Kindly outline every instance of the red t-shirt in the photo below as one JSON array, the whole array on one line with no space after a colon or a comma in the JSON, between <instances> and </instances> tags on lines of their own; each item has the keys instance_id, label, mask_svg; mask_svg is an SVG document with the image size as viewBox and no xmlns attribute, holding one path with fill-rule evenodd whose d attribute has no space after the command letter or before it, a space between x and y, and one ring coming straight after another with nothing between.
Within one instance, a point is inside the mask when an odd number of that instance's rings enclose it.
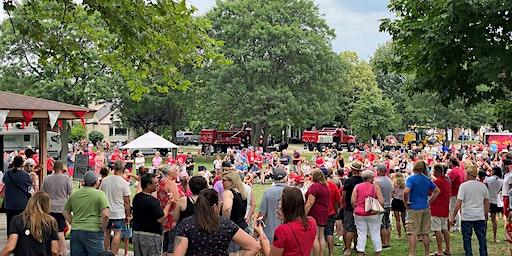
<instances>
[{"instance_id":1,"label":"red t-shirt","mask_svg":"<svg viewBox=\"0 0 512 256\"><path fill-rule=\"evenodd\" d=\"M54 159L51 157L50 156L47 160L47 170L49 171L53 171L54 169Z\"/></svg>"},{"instance_id":2,"label":"red t-shirt","mask_svg":"<svg viewBox=\"0 0 512 256\"><path fill-rule=\"evenodd\" d=\"M512 223L510 223L506 225L506 231L509 237L512 239ZM509 240L511 241L507 241L511 244L512 244L512 240Z\"/></svg>"},{"instance_id":3,"label":"red t-shirt","mask_svg":"<svg viewBox=\"0 0 512 256\"><path fill-rule=\"evenodd\" d=\"M432 202L431 207L431 215L437 217L443 217L445 218L449 216L449 206L451 191L451 187L450 182L446 179L447 178L443 176L438 178L434 181L434 182L436 186L440 189L440 193L436 199Z\"/></svg>"},{"instance_id":4,"label":"red t-shirt","mask_svg":"<svg viewBox=\"0 0 512 256\"><path fill-rule=\"evenodd\" d=\"M316 234L316 223L314 219L310 217L308 217L309 228L306 230L303 225L302 221L298 220L293 221L288 223L279 225L275 230L272 245L278 248L283 249L283 256L309 256L311 252Z\"/></svg>"},{"instance_id":5,"label":"red t-shirt","mask_svg":"<svg viewBox=\"0 0 512 256\"><path fill-rule=\"evenodd\" d=\"M255 164L257 164L260 169L262 169L263 163L263 158L261 154L260 153L256 153L258 154L255 154Z\"/></svg>"},{"instance_id":6,"label":"red t-shirt","mask_svg":"<svg viewBox=\"0 0 512 256\"><path fill-rule=\"evenodd\" d=\"M464 182L464 178L465 176L461 168L459 167L454 167L448 174L448 178L450 179L451 185L451 196L457 196L459 189L460 185Z\"/></svg>"},{"instance_id":7,"label":"red t-shirt","mask_svg":"<svg viewBox=\"0 0 512 256\"><path fill-rule=\"evenodd\" d=\"M329 191L326 185L316 182L314 182L309 188L305 195L306 201L310 194L315 197L315 202L309 211L307 215L314 218L317 224L322 226L327 224L328 217L329 197Z\"/></svg>"},{"instance_id":8,"label":"red t-shirt","mask_svg":"<svg viewBox=\"0 0 512 256\"><path fill-rule=\"evenodd\" d=\"M332 181L328 181L327 184L327 185L329 192L329 200L328 215L330 216L336 214L336 209L335 205L341 200L341 195L340 191L336 185Z\"/></svg>"},{"instance_id":9,"label":"red t-shirt","mask_svg":"<svg viewBox=\"0 0 512 256\"><path fill-rule=\"evenodd\" d=\"M186 161L187 156L184 154L178 154L176 158L176 161L180 164L184 164Z\"/></svg>"},{"instance_id":10,"label":"red t-shirt","mask_svg":"<svg viewBox=\"0 0 512 256\"><path fill-rule=\"evenodd\" d=\"M255 160L255 154L253 150L249 150L251 151L248 151L247 156L247 160L250 165L254 164Z\"/></svg>"}]
</instances>

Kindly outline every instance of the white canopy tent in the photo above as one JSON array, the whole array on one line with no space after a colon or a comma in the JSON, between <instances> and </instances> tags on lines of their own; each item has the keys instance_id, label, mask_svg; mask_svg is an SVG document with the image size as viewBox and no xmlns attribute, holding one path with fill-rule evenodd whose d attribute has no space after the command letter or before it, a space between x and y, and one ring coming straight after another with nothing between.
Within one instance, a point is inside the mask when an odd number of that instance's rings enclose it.
<instances>
[{"instance_id":1,"label":"white canopy tent","mask_svg":"<svg viewBox=\"0 0 512 256\"><path fill-rule=\"evenodd\" d=\"M176 149L179 147L178 146L164 138L150 131L150 132L147 133L135 139L121 148L125 149Z\"/></svg>"}]
</instances>

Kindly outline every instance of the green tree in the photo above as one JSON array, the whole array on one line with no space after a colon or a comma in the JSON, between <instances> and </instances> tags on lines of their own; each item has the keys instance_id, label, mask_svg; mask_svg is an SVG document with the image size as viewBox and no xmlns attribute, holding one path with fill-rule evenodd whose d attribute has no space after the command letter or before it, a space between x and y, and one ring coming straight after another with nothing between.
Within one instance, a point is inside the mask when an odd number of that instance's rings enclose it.
<instances>
[{"instance_id":1,"label":"green tree","mask_svg":"<svg viewBox=\"0 0 512 256\"><path fill-rule=\"evenodd\" d=\"M32 53L41 57L46 56L55 59L77 56L81 56L81 51L90 48L103 53L101 56L102 64L125 80L132 97L137 100L152 89L166 93L170 88L181 90L185 89L192 83L183 76L182 70L187 67L203 67L217 61L222 62L226 60L215 51L223 43L209 37L207 33L210 27L209 21L202 17L194 16L195 8L189 7L184 0L139 1L121 0L114 1L96 0L84 0L80 5L70 1L42 0L28 1L18 4L14 1L4 0L4 7L8 12L13 27L22 35L37 45L39 39L55 36L54 47L50 50L33 51ZM62 33L62 29L79 23L86 35L86 47L78 48L68 48L60 39L74 40L75 33ZM59 47L71 50L66 54L60 54ZM89 22L87 18L94 16L97 22ZM48 32L49 24L56 25L58 29L54 27ZM45 58L38 58L40 62Z\"/></svg>"},{"instance_id":2,"label":"green tree","mask_svg":"<svg viewBox=\"0 0 512 256\"><path fill-rule=\"evenodd\" d=\"M205 118L206 123L220 126L228 124L240 125L246 121L253 129L252 145L258 145L261 132L266 136L270 127L283 127L288 124L297 127L332 122L336 113L334 106L340 87L343 83L344 72L342 63L332 49L331 42L334 37L334 32L320 15L318 8L311 0L278 0L274 1L256 0L238 0L232 1L220 0L214 9L206 15L212 20L212 31L211 36L226 43L220 52L232 61L232 65L222 66L215 66L199 75L202 86L196 89L203 100L198 104L201 116Z\"/></svg>"},{"instance_id":3,"label":"green tree","mask_svg":"<svg viewBox=\"0 0 512 256\"><path fill-rule=\"evenodd\" d=\"M126 95L120 106L121 112L121 117L123 124L133 127L137 127L143 130L142 132L152 131L156 132L167 127L171 130L169 132L174 139L175 133L179 128L184 126L187 106L185 100L188 93L177 91L179 92L159 93L155 92L143 95L140 101L133 101Z\"/></svg>"},{"instance_id":4,"label":"green tree","mask_svg":"<svg viewBox=\"0 0 512 256\"><path fill-rule=\"evenodd\" d=\"M86 138L86 128L84 127L80 124L76 124L70 127L70 135L69 137L70 141L75 142L79 141L80 140Z\"/></svg>"},{"instance_id":5,"label":"green tree","mask_svg":"<svg viewBox=\"0 0 512 256\"><path fill-rule=\"evenodd\" d=\"M341 52L339 56L346 69L347 78L340 86L341 93L339 94L336 104L337 108L335 121L339 124L346 126L350 121L350 114L355 107L362 93L367 92L379 91L378 88L375 74L372 69L372 67L367 61L360 59L356 52L350 51Z\"/></svg>"},{"instance_id":6,"label":"green tree","mask_svg":"<svg viewBox=\"0 0 512 256\"><path fill-rule=\"evenodd\" d=\"M91 131L88 136L89 139L95 146L97 142L101 142L104 138L104 136L101 132L95 131Z\"/></svg>"},{"instance_id":7,"label":"green tree","mask_svg":"<svg viewBox=\"0 0 512 256\"><path fill-rule=\"evenodd\" d=\"M10 18L2 23L0 41L0 89L16 92L82 106L86 106L92 102L101 99L110 100L115 96L117 91L121 91L124 83L120 77L109 68L107 63L103 60L103 56L111 54L113 50L102 46L110 45L115 42L115 38L104 27L105 23L101 21L98 13L88 14L83 6L69 7L67 2L47 1L34 1L18 6L10 12ZM70 130L70 126L65 123L61 131L63 148L61 158L65 160Z\"/></svg>"},{"instance_id":8,"label":"green tree","mask_svg":"<svg viewBox=\"0 0 512 256\"><path fill-rule=\"evenodd\" d=\"M385 135L395 131L399 127L401 122L400 118L396 113L393 105L390 100L384 99L382 98L382 94L380 90L374 90L370 91L363 91L352 112L349 119L350 126L358 137L359 141L368 141L374 136L381 135Z\"/></svg>"},{"instance_id":9,"label":"green tree","mask_svg":"<svg viewBox=\"0 0 512 256\"><path fill-rule=\"evenodd\" d=\"M458 97L466 99L471 104L485 99L502 98L512 87L512 51L510 51L512 27L511 17L512 1L454 1L448 0L414 1L390 0L389 9L396 14L396 18L382 20L381 30L391 33L399 57L397 65L398 69L410 74L414 74L414 90L436 92L445 105Z\"/></svg>"}]
</instances>

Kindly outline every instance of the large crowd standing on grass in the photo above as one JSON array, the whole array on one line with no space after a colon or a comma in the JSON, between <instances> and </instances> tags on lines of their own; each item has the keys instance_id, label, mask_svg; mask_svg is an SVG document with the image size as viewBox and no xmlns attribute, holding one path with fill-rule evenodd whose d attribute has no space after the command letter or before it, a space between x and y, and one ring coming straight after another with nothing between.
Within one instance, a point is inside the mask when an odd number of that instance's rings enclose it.
<instances>
[{"instance_id":1,"label":"large crowd standing on grass","mask_svg":"<svg viewBox=\"0 0 512 256\"><path fill-rule=\"evenodd\" d=\"M371 240L375 256L396 245L391 243L392 215L398 237L408 239L408 255L416 255L416 244L422 243L426 255L473 255L472 234L476 233L479 255L487 255L487 223L490 218L493 243L499 243L502 238L512 254L511 186L512 182L512 155L507 148L499 150L496 145L461 145L448 147L436 144L419 148L414 145L386 151L375 145L357 149L345 159L342 152L331 149L316 153L309 159L298 151L263 152L262 148L228 148L227 153L215 156L212 171L201 165L196 168L192 153L185 154L180 150L176 156L169 154L163 158L157 151L148 168L143 154L104 146L99 151L87 144L71 149L65 162L55 161L51 158L45 163L39 163L38 152L30 148L3 155L5 164L0 179L0 193L3 197L2 209L6 212L8 240L0 255L106 255L117 255L123 245L126 256L131 240L134 255L256 255L334 255L334 246L343 246L343 255L365 255L367 237ZM83 154L89 156L89 170L82 176L80 188L73 190L74 154ZM450 232L461 232L464 252L454 252L450 245ZM253 185L271 183L265 190L257 212ZM41 164L46 164L49 174L39 185ZM497 233L500 214L504 220L505 234ZM430 234L435 235L435 247L430 249ZM136 194L131 198L131 185L136 186ZM69 231L69 249L65 240Z\"/></svg>"}]
</instances>

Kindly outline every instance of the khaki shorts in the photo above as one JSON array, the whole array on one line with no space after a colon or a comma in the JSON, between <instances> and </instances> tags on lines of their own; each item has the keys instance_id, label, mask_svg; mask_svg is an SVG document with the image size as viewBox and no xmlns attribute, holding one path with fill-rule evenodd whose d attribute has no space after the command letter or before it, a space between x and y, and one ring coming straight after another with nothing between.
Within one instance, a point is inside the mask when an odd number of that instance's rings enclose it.
<instances>
[{"instance_id":1,"label":"khaki shorts","mask_svg":"<svg viewBox=\"0 0 512 256\"><path fill-rule=\"evenodd\" d=\"M448 228L448 224L447 226L448 220L448 218L446 217L438 217L432 216L431 221L431 230L434 231L438 231L447 230Z\"/></svg>"},{"instance_id":2,"label":"khaki shorts","mask_svg":"<svg viewBox=\"0 0 512 256\"><path fill-rule=\"evenodd\" d=\"M418 210L409 209L407 212L406 227L408 235L412 234L417 235L428 235L431 230L431 216L430 209L426 209Z\"/></svg>"}]
</instances>

